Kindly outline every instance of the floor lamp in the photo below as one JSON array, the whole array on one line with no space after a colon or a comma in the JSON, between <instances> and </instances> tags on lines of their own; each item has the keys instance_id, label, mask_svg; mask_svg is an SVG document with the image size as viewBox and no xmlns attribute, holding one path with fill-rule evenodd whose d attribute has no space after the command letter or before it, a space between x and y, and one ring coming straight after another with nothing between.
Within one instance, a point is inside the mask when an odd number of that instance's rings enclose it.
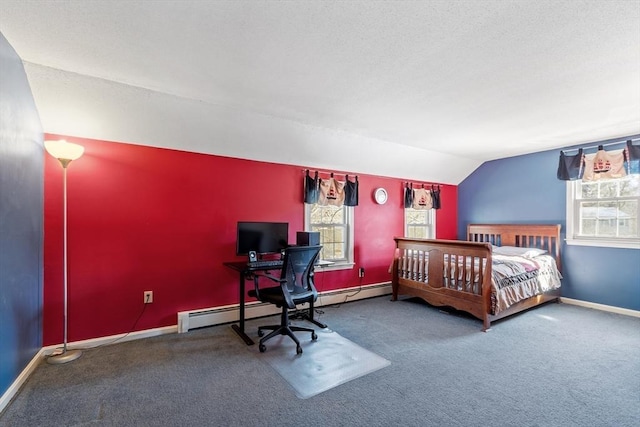
<instances>
[{"instance_id":1,"label":"floor lamp","mask_svg":"<svg viewBox=\"0 0 640 427\"><path fill-rule=\"evenodd\" d=\"M44 141L46 151L51 155L59 160L63 168L63 269L64 307L64 314L63 318L64 324L64 329L63 348L62 353L52 355L47 358L47 362L53 364L63 364L74 360L80 357L82 353L81 350L68 350L67 345L68 281L67 239L67 168L71 161L75 160L81 157L85 148L77 144L69 143L63 139L56 141Z\"/></svg>"}]
</instances>

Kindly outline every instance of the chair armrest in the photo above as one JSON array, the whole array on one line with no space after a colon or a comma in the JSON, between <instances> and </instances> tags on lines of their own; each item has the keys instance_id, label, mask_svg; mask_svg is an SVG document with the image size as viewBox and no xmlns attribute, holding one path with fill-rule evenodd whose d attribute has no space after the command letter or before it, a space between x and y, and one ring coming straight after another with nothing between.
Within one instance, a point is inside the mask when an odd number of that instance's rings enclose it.
<instances>
[{"instance_id":1,"label":"chair armrest","mask_svg":"<svg viewBox=\"0 0 640 427\"><path fill-rule=\"evenodd\" d=\"M266 273L258 272L253 273L254 284L254 288L255 296L258 300L263 300L260 296L259 277L265 277L273 281L281 284L285 290L286 286L286 279L282 279ZM286 299L288 304L290 303L288 295L285 295L285 299Z\"/></svg>"},{"instance_id":2,"label":"chair armrest","mask_svg":"<svg viewBox=\"0 0 640 427\"><path fill-rule=\"evenodd\" d=\"M289 309L293 309L297 307L293 300L291 294L288 289L287 285L286 280L285 280L281 282L281 290L283 294L284 299Z\"/></svg>"},{"instance_id":3,"label":"chair armrest","mask_svg":"<svg viewBox=\"0 0 640 427\"><path fill-rule=\"evenodd\" d=\"M286 279L281 279L283 278L276 277L270 274L264 273L256 273L258 272L254 273L254 278L258 276L262 276L267 278L273 281L283 283L281 282L286 282Z\"/></svg>"}]
</instances>

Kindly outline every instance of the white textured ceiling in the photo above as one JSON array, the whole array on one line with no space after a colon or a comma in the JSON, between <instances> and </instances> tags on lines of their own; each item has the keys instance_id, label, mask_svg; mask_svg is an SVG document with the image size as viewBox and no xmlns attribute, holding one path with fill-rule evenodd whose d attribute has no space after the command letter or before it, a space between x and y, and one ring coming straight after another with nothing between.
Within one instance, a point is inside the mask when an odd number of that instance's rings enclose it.
<instances>
[{"instance_id":1,"label":"white textured ceiling","mask_svg":"<svg viewBox=\"0 0 640 427\"><path fill-rule=\"evenodd\" d=\"M240 123L249 116L300 127L320 139L353 141L373 147L361 156L386 156L392 143L402 153L424 153L464 170L440 180L458 182L482 161L640 133L640 1L543 1L302 1L50 1L4 0L0 2L0 30L25 63L45 130L82 136L128 138L123 141L152 144L160 136L126 129L137 124L101 111L123 131L110 134L105 123L76 127L65 125L54 104L62 91L91 94L95 105L127 91L123 98L140 117L148 113L143 101L163 95L167 107L155 113L157 121L185 119L171 116L171 104L200 105L207 114L187 121L189 132L210 132L206 117L232 115ZM185 136L160 145L206 152L206 142ZM218 138L233 146L240 134L225 133L218 123ZM86 100L77 100L76 110L83 110ZM398 176L391 168L382 174ZM345 162L345 169L358 169ZM50 88L55 80L59 91Z\"/></svg>"}]
</instances>

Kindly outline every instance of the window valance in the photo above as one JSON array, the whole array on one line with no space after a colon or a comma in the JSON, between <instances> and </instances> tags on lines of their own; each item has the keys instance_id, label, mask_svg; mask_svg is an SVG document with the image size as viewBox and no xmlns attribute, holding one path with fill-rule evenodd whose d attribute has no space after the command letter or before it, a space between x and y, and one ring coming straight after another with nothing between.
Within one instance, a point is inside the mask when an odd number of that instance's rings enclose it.
<instances>
[{"instance_id":1,"label":"window valance","mask_svg":"<svg viewBox=\"0 0 640 427\"><path fill-rule=\"evenodd\" d=\"M333 172L329 173L329 178L321 178L316 170L312 178L309 170L305 170L305 174L303 182L304 186L304 203L311 204L317 204L322 206L326 206L330 205L335 206L357 206L359 201L358 188L359 184L357 174L353 182L347 173L343 181L336 179Z\"/></svg>"},{"instance_id":2,"label":"window valance","mask_svg":"<svg viewBox=\"0 0 640 427\"><path fill-rule=\"evenodd\" d=\"M425 188L425 184L416 185L413 189L414 183L406 182L404 190L404 207L420 210L429 209L440 209L441 205L441 195L440 197L441 188L439 184L427 184Z\"/></svg>"},{"instance_id":3,"label":"window valance","mask_svg":"<svg viewBox=\"0 0 640 427\"><path fill-rule=\"evenodd\" d=\"M640 145L633 144L634 140L627 140L624 147L620 149L605 149L614 145L619 145L623 142L610 143L610 144L579 148L576 150L561 150L557 172L557 179L567 181L582 179L584 181L590 181L604 179L620 178L633 173L637 174L640 173ZM597 151L593 153L586 153L587 150L592 149L597 147ZM567 154L566 151L576 151L576 154Z\"/></svg>"}]
</instances>

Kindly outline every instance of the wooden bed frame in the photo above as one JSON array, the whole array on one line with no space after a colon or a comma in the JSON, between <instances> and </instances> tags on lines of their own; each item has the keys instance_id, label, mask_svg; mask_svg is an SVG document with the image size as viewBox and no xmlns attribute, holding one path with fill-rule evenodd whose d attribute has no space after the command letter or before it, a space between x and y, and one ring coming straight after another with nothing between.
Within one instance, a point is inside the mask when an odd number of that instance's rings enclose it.
<instances>
[{"instance_id":1,"label":"wooden bed frame","mask_svg":"<svg viewBox=\"0 0 640 427\"><path fill-rule=\"evenodd\" d=\"M399 295L406 295L418 297L433 305L440 306L448 306L466 312L483 321L483 331L489 330L491 322L556 299L560 298L560 288L523 300L496 314L491 314L491 283L492 245L526 247L543 249L556 258L558 269L561 270L560 246L560 225L471 224L467 228L467 241L416 239L395 237L396 250L392 267L392 300L396 301ZM424 272L424 255L428 255L428 271ZM445 269L452 273L443 278ZM471 282L463 278L475 277Z\"/></svg>"}]
</instances>

